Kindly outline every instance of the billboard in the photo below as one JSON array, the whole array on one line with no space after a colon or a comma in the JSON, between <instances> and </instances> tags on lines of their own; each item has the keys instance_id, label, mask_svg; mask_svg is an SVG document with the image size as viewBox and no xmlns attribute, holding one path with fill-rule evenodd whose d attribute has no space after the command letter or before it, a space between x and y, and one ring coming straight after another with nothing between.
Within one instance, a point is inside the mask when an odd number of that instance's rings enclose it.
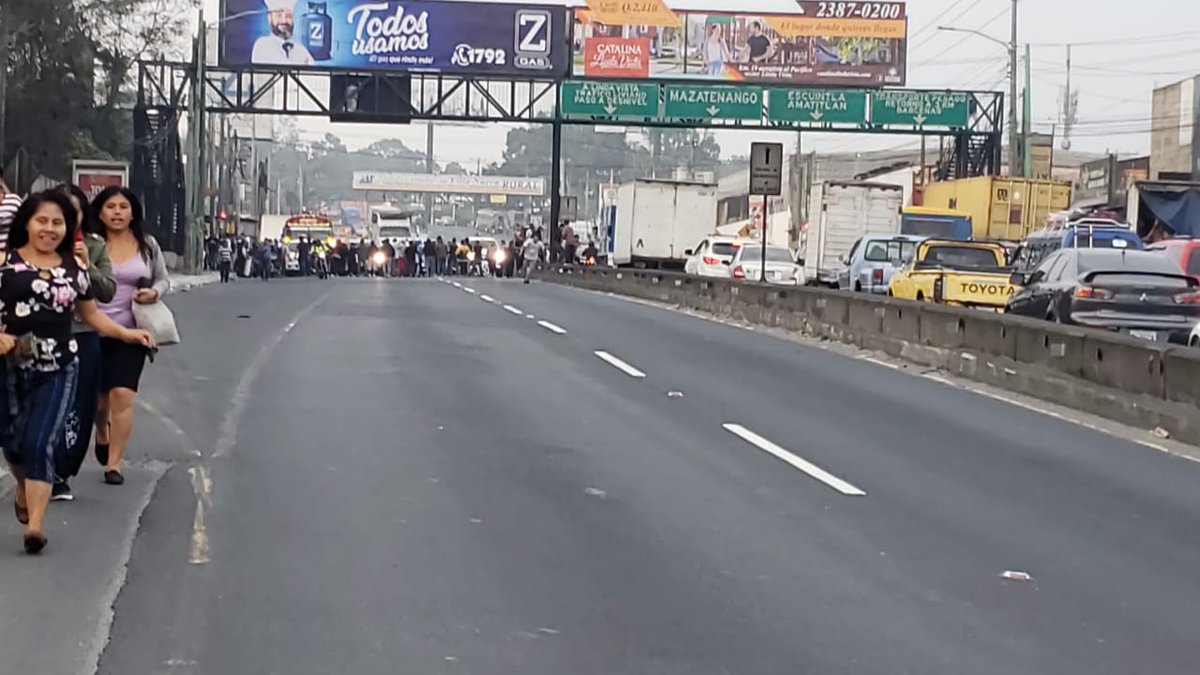
<instances>
[{"instance_id":1,"label":"billboard","mask_svg":"<svg viewBox=\"0 0 1200 675\"><path fill-rule=\"evenodd\" d=\"M358 171L353 173L352 189L398 192L445 193L522 196L543 196L545 192L545 178L498 176L483 176L417 173L377 172Z\"/></svg>"},{"instance_id":2,"label":"billboard","mask_svg":"<svg viewBox=\"0 0 1200 675\"><path fill-rule=\"evenodd\" d=\"M72 164L72 182L80 187L90 200L98 196L104 189L114 186L129 186L129 165L125 163L102 160L74 160Z\"/></svg>"},{"instance_id":3,"label":"billboard","mask_svg":"<svg viewBox=\"0 0 1200 675\"><path fill-rule=\"evenodd\" d=\"M409 70L453 74L561 77L567 70L565 7L419 0L223 0L219 64L226 67L258 66L309 67L354 70Z\"/></svg>"},{"instance_id":4,"label":"billboard","mask_svg":"<svg viewBox=\"0 0 1200 675\"><path fill-rule=\"evenodd\" d=\"M906 83L907 23L905 2L853 3L797 2L797 13L785 15L675 11L657 3L606 3L602 0L589 0L589 8L574 10L572 76L595 78L692 78L704 80L826 86L900 86Z\"/></svg>"}]
</instances>

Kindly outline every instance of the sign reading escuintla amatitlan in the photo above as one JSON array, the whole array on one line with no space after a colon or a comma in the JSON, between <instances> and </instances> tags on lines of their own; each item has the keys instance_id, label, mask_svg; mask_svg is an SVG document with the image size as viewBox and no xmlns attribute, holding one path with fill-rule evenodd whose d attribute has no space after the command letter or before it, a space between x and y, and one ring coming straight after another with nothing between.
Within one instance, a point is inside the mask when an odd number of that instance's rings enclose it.
<instances>
[{"instance_id":1,"label":"sign reading escuintla amatitlan","mask_svg":"<svg viewBox=\"0 0 1200 675\"><path fill-rule=\"evenodd\" d=\"M489 75L532 75L560 77L567 72L566 11L564 7L473 2L442 2L421 0L224 0L221 28L220 66L233 67L252 65L299 68L304 67L368 70L416 70L454 74Z\"/></svg>"}]
</instances>

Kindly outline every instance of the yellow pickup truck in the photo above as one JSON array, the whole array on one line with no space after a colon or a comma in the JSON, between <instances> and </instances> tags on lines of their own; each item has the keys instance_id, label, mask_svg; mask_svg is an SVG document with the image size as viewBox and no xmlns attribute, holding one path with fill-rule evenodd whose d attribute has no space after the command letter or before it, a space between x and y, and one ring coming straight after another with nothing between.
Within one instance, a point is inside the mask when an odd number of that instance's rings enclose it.
<instances>
[{"instance_id":1,"label":"yellow pickup truck","mask_svg":"<svg viewBox=\"0 0 1200 675\"><path fill-rule=\"evenodd\" d=\"M888 295L899 298L958 306L1003 311L1008 299L1016 291L1010 282L1010 273L1006 268L1006 256L1004 248L995 244L956 241L926 240L920 244L914 256L890 281Z\"/></svg>"}]
</instances>

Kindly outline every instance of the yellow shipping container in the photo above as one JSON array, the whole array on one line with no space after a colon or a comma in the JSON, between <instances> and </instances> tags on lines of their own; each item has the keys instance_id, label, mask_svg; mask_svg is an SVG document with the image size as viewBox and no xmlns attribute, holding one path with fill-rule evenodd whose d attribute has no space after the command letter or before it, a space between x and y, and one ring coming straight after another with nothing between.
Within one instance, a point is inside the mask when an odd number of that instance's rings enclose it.
<instances>
[{"instance_id":1,"label":"yellow shipping container","mask_svg":"<svg viewBox=\"0 0 1200 675\"><path fill-rule=\"evenodd\" d=\"M1069 209L1072 189L1070 183L1046 180L989 176L934 183L925 187L922 206L956 210L969 213L971 217L975 240L1020 241L1031 232L1045 226L1048 214Z\"/></svg>"}]
</instances>

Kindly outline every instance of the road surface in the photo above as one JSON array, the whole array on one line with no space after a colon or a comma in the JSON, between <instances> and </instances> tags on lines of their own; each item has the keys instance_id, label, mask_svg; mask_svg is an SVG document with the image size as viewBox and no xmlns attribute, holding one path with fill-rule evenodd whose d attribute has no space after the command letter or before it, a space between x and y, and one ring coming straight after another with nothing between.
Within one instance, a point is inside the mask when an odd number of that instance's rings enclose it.
<instances>
[{"instance_id":1,"label":"road surface","mask_svg":"<svg viewBox=\"0 0 1200 675\"><path fill-rule=\"evenodd\" d=\"M186 339L152 367L139 417L131 484L119 492L97 484L94 466L80 483L80 502L58 506L50 555L35 564L13 553L0 555L0 612L17 631L0 630L0 651L38 672L85 672L98 653L101 674L393 673L506 675L719 674L1194 674L1199 655L1200 465L941 383L765 334L557 285L468 279L248 282L206 287L172 299ZM17 527L9 523L0 533L16 549ZM104 609L115 594L114 616L108 629Z\"/></svg>"}]
</instances>

